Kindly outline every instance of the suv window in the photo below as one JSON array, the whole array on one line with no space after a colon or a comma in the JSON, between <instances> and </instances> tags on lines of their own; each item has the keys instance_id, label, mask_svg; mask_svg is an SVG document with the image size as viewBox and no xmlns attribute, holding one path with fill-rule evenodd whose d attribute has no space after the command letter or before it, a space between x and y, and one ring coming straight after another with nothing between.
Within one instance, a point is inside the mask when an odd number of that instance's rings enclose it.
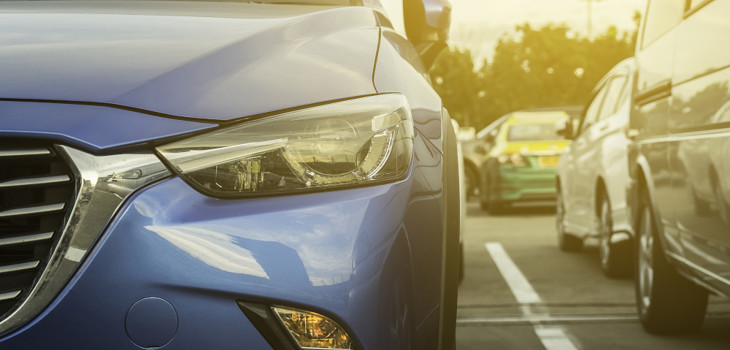
<instances>
[{"instance_id":1,"label":"suv window","mask_svg":"<svg viewBox=\"0 0 730 350\"><path fill-rule=\"evenodd\" d=\"M617 111L620 106L626 102L631 92L631 88L628 75L627 77L626 75L624 78L625 81L624 86L620 95L617 102Z\"/></svg>"},{"instance_id":2,"label":"suv window","mask_svg":"<svg viewBox=\"0 0 730 350\"><path fill-rule=\"evenodd\" d=\"M642 46L645 47L670 29L675 25L680 22L684 13L686 2L685 0L650 0L647 11L647 16L644 28Z\"/></svg>"},{"instance_id":3,"label":"suv window","mask_svg":"<svg viewBox=\"0 0 730 350\"><path fill-rule=\"evenodd\" d=\"M599 114L598 119L602 119L608 117L612 115L616 112L618 105L619 98L622 94L626 80L624 76L620 76L612 79L607 85L606 95L604 100Z\"/></svg>"},{"instance_id":4,"label":"suv window","mask_svg":"<svg viewBox=\"0 0 730 350\"><path fill-rule=\"evenodd\" d=\"M690 11L690 12L707 3L708 3L713 0L690 0L688 11Z\"/></svg>"},{"instance_id":5,"label":"suv window","mask_svg":"<svg viewBox=\"0 0 730 350\"><path fill-rule=\"evenodd\" d=\"M581 133L596 122L599 112L601 109L602 102L606 93L606 85L603 85L600 91L596 94L594 99L591 101L589 106L586 111L583 119L581 125Z\"/></svg>"}]
</instances>

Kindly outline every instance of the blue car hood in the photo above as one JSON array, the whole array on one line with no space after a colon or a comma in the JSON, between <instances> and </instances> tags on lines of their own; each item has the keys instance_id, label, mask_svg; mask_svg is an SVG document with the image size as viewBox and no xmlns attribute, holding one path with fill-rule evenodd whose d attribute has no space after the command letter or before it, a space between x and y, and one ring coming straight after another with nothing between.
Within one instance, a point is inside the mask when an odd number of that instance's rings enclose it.
<instances>
[{"instance_id":1,"label":"blue car hood","mask_svg":"<svg viewBox=\"0 0 730 350\"><path fill-rule=\"evenodd\" d=\"M378 42L379 32L372 10L364 7L339 7L272 5L240 3L154 2L50 2L11 1L0 4L0 100L52 101L96 103L128 107L161 115L223 121L315 103L375 93L372 77Z\"/></svg>"}]
</instances>

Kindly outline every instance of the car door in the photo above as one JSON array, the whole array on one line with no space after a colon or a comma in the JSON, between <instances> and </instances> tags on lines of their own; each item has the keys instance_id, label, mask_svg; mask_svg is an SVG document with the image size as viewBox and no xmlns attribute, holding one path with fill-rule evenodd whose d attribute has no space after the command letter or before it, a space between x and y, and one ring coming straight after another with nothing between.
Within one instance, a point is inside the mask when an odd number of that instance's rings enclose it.
<instances>
[{"instance_id":1,"label":"car door","mask_svg":"<svg viewBox=\"0 0 730 350\"><path fill-rule=\"evenodd\" d=\"M649 0L646 15L646 20L637 43L638 50L635 55L637 73L635 75L633 105L631 113L631 128L638 136L631 148L637 158L636 164L641 164L641 168L646 177L647 184L657 221L662 227L663 238L661 240L665 249L675 252L681 250L676 224L673 214L673 206L677 200L671 188L672 176L669 163L668 148L672 147L668 133L672 86L672 75L676 40L677 26L681 22L686 4L686 0ZM638 208L638 200L633 207Z\"/></svg>"},{"instance_id":2,"label":"car door","mask_svg":"<svg viewBox=\"0 0 730 350\"><path fill-rule=\"evenodd\" d=\"M595 136L591 134L591 128L596 123L607 91L604 83L594 95L583 115L577 132L568 152L568 166L563 183L564 189L564 202L566 210L566 220L571 232L581 236L590 233L592 226L591 212L584 204L588 202L586 190L588 180L585 178L590 170L585 168L583 161L590 156L591 148L590 141Z\"/></svg>"},{"instance_id":3,"label":"car door","mask_svg":"<svg viewBox=\"0 0 730 350\"><path fill-rule=\"evenodd\" d=\"M674 68L672 96L672 112L669 116L670 133L674 141L669 149L670 164L672 169L672 186L675 199L674 212L682 248L682 258L702 272L701 277L718 288L730 291L730 195L730 174L728 166L730 162L730 66L730 50L717 48L730 48L730 21L730 1L714 1L704 4L693 0L692 5L678 29Z\"/></svg>"},{"instance_id":4,"label":"car door","mask_svg":"<svg viewBox=\"0 0 730 350\"><path fill-rule=\"evenodd\" d=\"M624 69L615 71L614 80L615 86L622 86L621 91L615 105L609 115L600 117L603 124L598 128L602 129L599 145L599 159L600 163L598 176L602 178L606 187L607 194L612 212L613 218L614 231L627 231L630 221L626 214L626 191L628 184L628 168L627 150L629 141L626 134L626 129L629 117L631 85L630 69L624 65Z\"/></svg>"},{"instance_id":5,"label":"car door","mask_svg":"<svg viewBox=\"0 0 730 350\"><path fill-rule=\"evenodd\" d=\"M603 85L602 89L605 93L596 117L596 121L586 127L585 131L581 137L585 142L581 154L577 155L577 168L576 189L581 195L577 197L581 200L578 204L582 209L582 224L586 226L591 234L597 234L593 229L595 225L596 184L602 161L602 152L601 141L610 130L610 117L615 113L617 104L625 81L620 77L609 76Z\"/></svg>"}]
</instances>

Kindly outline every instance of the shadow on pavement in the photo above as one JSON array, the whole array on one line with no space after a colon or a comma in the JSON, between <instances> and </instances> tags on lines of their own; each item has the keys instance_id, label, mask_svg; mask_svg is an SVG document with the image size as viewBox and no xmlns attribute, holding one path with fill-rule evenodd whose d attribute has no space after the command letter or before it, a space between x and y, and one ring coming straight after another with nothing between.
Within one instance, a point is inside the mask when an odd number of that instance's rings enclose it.
<instances>
[{"instance_id":1,"label":"shadow on pavement","mask_svg":"<svg viewBox=\"0 0 730 350\"><path fill-rule=\"evenodd\" d=\"M498 213L490 213L480 208L477 200L470 200L467 206L466 215L469 217L479 217L490 216L499 217L522 216L536 216L534 215L544 216L555 215L555 203L550 203L545 204L541 203L536 205L524 204L517 204L508 209L503 210Z\"/></svg>"}]
</instances>

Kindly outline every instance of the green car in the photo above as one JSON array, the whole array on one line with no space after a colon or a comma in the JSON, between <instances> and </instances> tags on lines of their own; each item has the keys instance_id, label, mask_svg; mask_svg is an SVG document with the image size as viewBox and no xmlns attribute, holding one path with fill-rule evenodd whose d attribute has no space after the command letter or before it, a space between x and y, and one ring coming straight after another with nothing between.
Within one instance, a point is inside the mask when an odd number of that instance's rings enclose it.
<instances>
[{"instance_id":1,"label":"green car","mask_svg":"<svg viewBox=\"0 0 730 350\"><path fill-rule=\"evenodd\" d=\"M554 200L556 195L555 174L559 156L570 143L556 134L556 124L569 116L563 111L529 111L515 112L508 116L499 129L493 134L494 144L489 153L489 157L481 166L482 191L480 201L482 209L495 213L509 209L513 203L522 202Z\"/></svg>"}]
</instances>

